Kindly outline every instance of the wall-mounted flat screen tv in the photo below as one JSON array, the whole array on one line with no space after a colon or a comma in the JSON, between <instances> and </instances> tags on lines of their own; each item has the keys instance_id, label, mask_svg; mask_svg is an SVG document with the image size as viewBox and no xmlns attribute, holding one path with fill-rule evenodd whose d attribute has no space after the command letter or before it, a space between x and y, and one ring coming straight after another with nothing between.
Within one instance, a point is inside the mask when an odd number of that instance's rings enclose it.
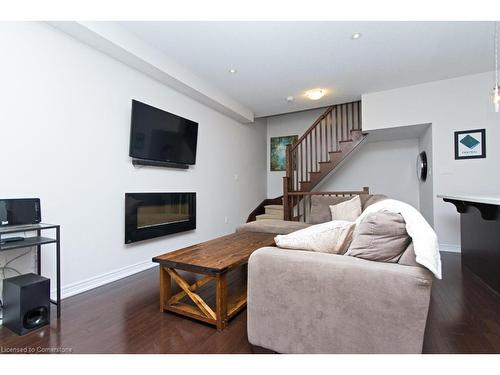
<instances>
[{"instance_id":1,"label":"wall-mounted flat screen tv","mask_svg":"<svg viewBox=\"0 0 500 375\"><path fill-rule=\"evenodd\" d=\"M165 111L159 109L136 100L132 100L131 133L129 155L133 158L163 162L192 165L195 164L196 158L198 123Z\"/></svg>"}]
</instances>

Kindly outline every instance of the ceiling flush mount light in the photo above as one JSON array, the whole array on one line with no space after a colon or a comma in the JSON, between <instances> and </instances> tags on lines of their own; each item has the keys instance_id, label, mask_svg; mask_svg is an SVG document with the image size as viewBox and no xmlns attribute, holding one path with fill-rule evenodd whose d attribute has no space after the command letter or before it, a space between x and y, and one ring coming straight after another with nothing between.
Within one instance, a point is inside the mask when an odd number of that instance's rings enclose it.
<instances>
[{"instance_id":1,"label":"ceiling flush mount light","mask_svg":"<svg viewBox=\"0 0 500 375\"><path fill-rule=\"evenodd\" d=\"M318 100L324 96L325 94L325 90L321 89L314 89L306 92L305 94L309 99L314 100Z\"/></svg>"},{"instance_id":2,"label":"ceiling flush mount light","mask_svg":"<svg viewBox=\"0 0 500 375\"><path fill-rule=\"evenodd\" d=\"M294 97L292 96L288 96L287 95L286 100L288 103L292 103L294 101Z\"/></svg>"},{"instance_id":3,"label":"ceiling flush mount light","mask_svg":"<svg viewBox=\"0 0 500 375\"><path fill-rule=\"evenodd\" d=\"M495 83L493 97L495 112L500 112L500 96L499 92L500 90L498 78L498 37L497 22L495 22L495 31L494 42L495 44L494 48L495 54Z\"/></svg>"},{"instance_id":4,"label":"ceiling flush mount light","mask_svg":"<svg viewBox=\"0 0 500 375\"><path fill-rule=\"evenodd\" d=\"M237 70L233 68L230 68L229 71L229 73L234 74L238 73L237 72Z\"/></svg>"},{"instance_id":5,"label":"ceiling flush mount light","mask_svg":"<svg viewBox=\"0 0 500 375\"><path fill-rule=\"evenodd\" d=\"M360 38L361 38L362 34L360 33L354 33L353 35L352 33L351 39L356 40Z\"/></svg>"}]
</instances>

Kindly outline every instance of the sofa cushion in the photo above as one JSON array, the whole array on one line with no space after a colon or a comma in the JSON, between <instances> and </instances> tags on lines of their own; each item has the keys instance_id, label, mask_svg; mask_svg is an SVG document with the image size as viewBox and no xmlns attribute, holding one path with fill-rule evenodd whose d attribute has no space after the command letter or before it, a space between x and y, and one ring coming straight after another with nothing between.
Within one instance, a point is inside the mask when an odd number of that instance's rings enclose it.
<instances>
[{"instance_id":1,"label":"sofa cushion","mask_svg":"<svg viewBox=\"0 0 500 375\"><path fill-rule=\"evenodd\" d=\"M352 256L368 260L397 263L409 244L411 239L406 231L406 226L403 218L400 214L387 211L379 211L369 215L359 223L354 232L352 241L345 255Z\"/></svg>"},{"instance_id":2,"label":"sofa cushion","mask_svg":"<svg viewBox=\"0 0 500 375\"><path fill-rule=\"evenodd\" d=\"M402 265L411 266L422 267L421 265L416 262L416 256L413 245L413 242L410 242L406 249L401 256L398 262L398 263Z\"/></svg>"},{"instance_id":3,"label":"sofa cushion","mask_svg":"<svg viewBox=\"0 0 500 375\"><path fill-rule=\"evenodd\" d=\"M344 202L329 206L331 213L331 220L344 220L354 222L360 216L362 211L361 206L361 202L360 198L357 194L349 200Z\"/></svg>"},{"instance_id":4,"label":"sofa cushion","mask_svg":"<svg viewBox=\"0 0 500 375\"><path fill-rule=\"evenodd\" d=\"M334 205L348 200L352 197L325 196L313 195L311 198L311 207L309 216L306 221L310 224L318 224L327 222L332 220L331 216L331 212L329 208L330 205Z\"/></svg>"},{"instance_id":5,"label":"sofa cushion","mask_svg":"<svg viewBox=\"0 0 500 375\"><path fill-rule=\"evenodd\" d=\"M287 234L310 226L310 224L299 222L279 220L269 219L265 219L267 220L262 220L250 222L239 226L236 230L236 232L260 232L282 234Z\"/></svg>"},{"instance_id":6,"label":"sofa cushion","mask_svg":"<svg viewBox=\"0 0 500 375\"><path fill-rule=\"evenodd\" d=\"M377 194L372 195L368 194L361 194L360 197L361 201L362 211L363 211L368 207L373 204L382 200L387 199L387 195Z\"/></svg>"},{"instance_id":7,"label":"sofa cushion","mask_svg":"<svg viewBox=\"0 0 500 375\"><path fill-rule=\"evenodd\" d=\"M347 249L351 240L353 231L355 226L355 222L343 221L332 221L311 226L307 228L285 235L279 235L274 238L277 245L282 248L314 251L337 254L343 254Z\"/></svg>"}]
</instances>

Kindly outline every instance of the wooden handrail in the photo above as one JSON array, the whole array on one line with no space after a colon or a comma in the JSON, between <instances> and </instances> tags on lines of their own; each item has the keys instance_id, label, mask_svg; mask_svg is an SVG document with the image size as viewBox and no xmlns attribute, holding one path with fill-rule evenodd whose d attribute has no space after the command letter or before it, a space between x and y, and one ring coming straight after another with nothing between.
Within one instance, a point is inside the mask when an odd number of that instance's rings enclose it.
<instances>
[{"instance_id":1,"label":"wooden handrail","mask_svg":"<svg viewBox=\"0 0 500 375\"><path fill-rule=\"evenodd\" d=\"M327 108L314 122L295 143L286 147L286 176L291 178L290 185L291 190L299 190L299 185L303 178L308 179L308 174L319 170L319 163L328 160L330 152L334 152L338 150L339 142L346 141L351 139L350 130L361 130L361 101L333 105ZM297 173L294 180L294 171L298 172Z\"/></svg>"},{"instance_id":2,"label":"wooden handrail","mask_svg":"<svg viewBox=\"0 0 500 375\"><path fill-rule=\"evenodd\" d=\"M288 192L288 195L297 196L306 196L319 195L323 196L330 195L338 196L343 195L352 195L369 194L369 187L363 187L363 191L344 191L322 192Z\"/></svg>"},{"instance_id":3,"label":"wooden handrail","mask_svg":"<svg viewBox=\"0 0 500 375\"><path fill-rule=\"evenodd\" d=\"M286 145L286 156L285 177L283 181L283 193L285 209L285 217L292 217L293 208L298 204L297 199L306 195L297 193L308 192L344 158L363 141L364 136L361 132L361 101L345 103L329 106L298 139L293 145ZM344 192L347 194L360 192Z\"/></svg>"},{"instance_id":4,"label":"wooden handrail","mask_svg":"<svg viewBox=\"0 0 500 375\"><path fill-rule=\"evenodd\" d=\"M291 147L291 151L293 151L309 134L318 124L318 123L324 119L326 115L330 113L334 108L336 106L331 106L326 109L324 113L318 117L315 121L304 133Z\"/></svg>"},{"instance_id":5,"label":"wooden handrail","mask_svg":"<svg viewBox=\"0 0 500 375\"><path fill-rule=\"evenodd\" d=\"M324 113L319 116L315 121L304 133L292 146L292 151L297 148L298 144L302 142L311 132L318 124L320 122L330 113L337 107L342 108L342 106L345 106L356 103L362 103L359 101L352 101L354 102L349 102L340 104L336 104L328 107L327 108Z\"/></svg>"}]
</instances>

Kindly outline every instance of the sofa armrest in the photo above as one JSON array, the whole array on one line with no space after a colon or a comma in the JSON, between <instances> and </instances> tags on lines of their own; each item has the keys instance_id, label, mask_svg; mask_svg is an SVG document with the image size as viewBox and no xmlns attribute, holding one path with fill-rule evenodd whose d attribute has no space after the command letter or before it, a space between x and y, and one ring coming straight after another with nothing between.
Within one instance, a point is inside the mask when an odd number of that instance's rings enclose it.
<instances>
[{"instance_id":1,"label":"sofa armrest","mask_svg":"<svg viewBox=\"0 0 500 375\"><path fill-rule=\"evenodd\" d=\"M249 259L248 288L248 337L252 344L283 353L421 353L433 275L425 268L369 261L347 256L267 247L255 251Z\"/></svg>"}]
</instances>

